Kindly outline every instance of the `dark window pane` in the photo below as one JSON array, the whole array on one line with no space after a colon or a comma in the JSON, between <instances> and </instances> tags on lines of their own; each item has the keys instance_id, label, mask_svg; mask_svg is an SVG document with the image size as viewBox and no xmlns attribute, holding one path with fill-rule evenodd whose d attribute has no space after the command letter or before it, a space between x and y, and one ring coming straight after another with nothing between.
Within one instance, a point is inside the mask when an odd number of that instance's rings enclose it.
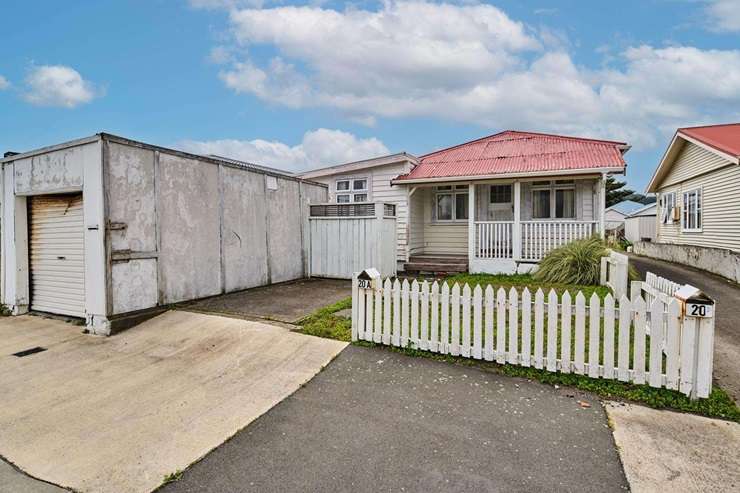
<instances>
[{"instance_id":1,"label":"dark window pane","mask_svg":"<svg viewBox=\"0 0 740 493\"><path fill-rule=\"evenodd\" d=\"M452 220L452 194L438 194L437 197L437 220Z\"/></svg>"},{"instance_id":2,"label":"dark window pane","mask_svg":"<svg viewBox=\"0 0 740 493\"><path fill-rule=\"evenodd\" d=\"M550 190L535 190L533 193L533 218L550 218Z\"/></svg>"},{"instance_id":3,"label":"dark window pane","mask_svg":"<svg viewBox=\"0 0 740 493\"><path fill-rule=\"evenodd\" d=\"M339 191L342 191L349 190L349 181L345 181L347 180L343 181L339 181L338 180L336 189Z\"/></svg>"},{"instance_id":4,"label":"dark window pane","mask_svg":"<svg viewBox=\"0 0 740 493\"><path fill-rule=\"evenodd\" d=\"M456 202L455 215L458 220L468 219L468 193L459 193L455 195Z\"/></svg>"},{"instance_id":5,"label":"dark window pane","mask_svg":"<svg viewBox=\"0 0 740 493\"><path fill-rule=\"evenodd\" d=\"M341 194L343 195L337 195L336 198L337 203L346 203L350 202L350 196L346 194Z\"/></svg>"},{"instance_id":6,"label":"dark window pane","mask_svg":"<svg viewBox=\"0 0 740 493\"><path fill-rule=\"evenodd\" d=\"M575 217L574 202L575 193L574 190L556 190L556 218L571 218Z\"/></svg>"},{"instance_id":7,"label":"dark window pane","mask_svg":"<svg viewBox=\"0 0 740 493\"><path fill-rule=\"evenodd\" d=\"M511 185L492 185L490 191L490 203L511 203Z\"/></svg>"},{"instance_id":8,"label":"dark window pane","mask_svg":"<svg viewBox=\"0 0 740 493\"><path fill-rule=\"evenodd\" d=\"M362 179L364 180L354 180L353 185L353 190L366 190L367 188L367 180Z\"/></svg>"},{"instance_id":9,"label":"dark window pane","mask_svg":"<svg viewBox=\"0 0 740 493\"><path fill-rule=\"evenodd\" d=\"M367 200L367 194L355 194L353 198L353 201L356 202L366 202Z\"/></svg>"}]
</instances>

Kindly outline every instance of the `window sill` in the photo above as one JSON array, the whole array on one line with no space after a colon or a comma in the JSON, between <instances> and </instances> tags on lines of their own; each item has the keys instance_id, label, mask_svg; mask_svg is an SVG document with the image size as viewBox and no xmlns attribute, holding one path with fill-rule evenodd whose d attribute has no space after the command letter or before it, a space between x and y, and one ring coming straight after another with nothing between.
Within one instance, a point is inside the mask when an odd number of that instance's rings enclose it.
<instances>
[{"instance_id":1,"label":"window sill","mask_svg":"<svg viewBox=\"0 0 740 493\"><path fill-rule=\"evenodd\" d=\"M682 227L681 232L684 233L702 233L703 231L703 229L683 229Z\"/></svg>"},{"instance_id":2,"label":"window sill","mask_svg":"<svg viewBox=\"0 0 740 493\"><path fill-rule=\"evenodd\" d=\"M466 225L468 224L468 220L451 220L447 221L432 221L428 224L432 226L450 226L455 225L459 226Z\"/></svg>"}]
</instances>

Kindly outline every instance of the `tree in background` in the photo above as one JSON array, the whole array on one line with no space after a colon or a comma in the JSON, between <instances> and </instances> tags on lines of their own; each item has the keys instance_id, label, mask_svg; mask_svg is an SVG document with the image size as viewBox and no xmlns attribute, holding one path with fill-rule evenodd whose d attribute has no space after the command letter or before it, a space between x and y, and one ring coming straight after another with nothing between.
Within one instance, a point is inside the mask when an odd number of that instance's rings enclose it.
<instances>
[{"instance_id":1,"label":"tree in background","mask_svg":"<svg viewBox=\"0 0 740 493\"><path fill-rule=\"evenodd\" d=\"M625 200L628 200L641 203L646 205L652 203L656 200L654 196L647 196L637 193L633 190L625 187L627 182L617 181L612 175L606 178L606 207L609 207Z\"/></svg>"}]
</instances>

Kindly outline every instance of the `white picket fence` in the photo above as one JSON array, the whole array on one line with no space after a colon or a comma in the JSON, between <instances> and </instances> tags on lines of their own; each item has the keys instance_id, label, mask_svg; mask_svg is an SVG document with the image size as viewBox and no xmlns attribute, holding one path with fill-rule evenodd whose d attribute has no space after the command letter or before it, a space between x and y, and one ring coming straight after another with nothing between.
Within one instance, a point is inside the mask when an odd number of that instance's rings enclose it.
<instances>
[{"instance_id":1,"label":"white picket fence","mask_svg":"<svg viewBox=\"0 0 740 493\"><path fill-rule=\"evenodd\" d=\"M610 294L602 300L595 293L588 301L580 291L574 297L566 291L560 297L553 289L546 295L539 288L534 295L526 288L522 291L475 287L413 281L382 281L378 278L371 287L360 288L356 278L353 283L352 339L503 363L609 379L677 390L692 397L707 397L711 390L713 327L712 318L699 322L684 315L678 300L672 299L667 305L657 298L648 306L642 296L631 300L623 295L618 301ZM653 327L664 327L665 337L650 337L647 330L647 319Z\"/></svg>"}]
</instances>

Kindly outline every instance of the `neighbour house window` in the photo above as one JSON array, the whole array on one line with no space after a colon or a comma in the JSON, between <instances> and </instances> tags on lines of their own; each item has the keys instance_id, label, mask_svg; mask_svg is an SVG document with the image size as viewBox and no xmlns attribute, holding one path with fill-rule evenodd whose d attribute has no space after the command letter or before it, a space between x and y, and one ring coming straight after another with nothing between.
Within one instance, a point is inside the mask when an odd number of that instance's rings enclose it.
<instances>
[{"instance_id":1,"label":"neighbour house window","mask_svg":"<svg viewBox=\"0 0 740 493\"><path fill-rule=\"evenodd\" d=\"M532 217L536 219L549 219L553 218L564 219L571 219L576 217L575 210L575 182L572 180L557 180L553 182L542 181L534 182L532 188Z\"/></svg>"},{"instance_id":2,"label":"neighbour house window","mask_svg":"<svg viewBox=\"0 0 740 493\"><path fill-rule=\"evenodd\" d=\"M696 189L683 193L682 231L701 231L702 225L702 219L701 215L702 211L701 196L701 189Z\"/></svg>"},{"instance_id":3,"label":"neighbour house window","mask_svg":"<svg viewBox=\"0 0 740 493\"><path fill-rule=\"evenodd\" d=\"M661 222L664 224L673 224L673 210L676 206L675 196L675 192L670 192L668 193L661 194Z\"/></svg>"},{"instance_id":4,"label":"neighbour house window","mask_svg":"<svg viewBox=\"0 0 740 493\"><path fill-rule=\"evenodd\" d=\"M337 180L335 189L336 193L336 203L362 202L367 202L369 199L368 178L357 178L355 179L343 179Z\"/></svg>"},{"instance_id":5,"label":"neighbour house window","mask_svg":"<svg viewBox=\"0 0 740 493\"><path fill-rule=\"evenodd\" d=\"M453 188L453 186L442 186L436 187L434 197L434 212L436 221L463 221L468 219L468 185L458 185Z\"/></svg>"}]
</instances>

